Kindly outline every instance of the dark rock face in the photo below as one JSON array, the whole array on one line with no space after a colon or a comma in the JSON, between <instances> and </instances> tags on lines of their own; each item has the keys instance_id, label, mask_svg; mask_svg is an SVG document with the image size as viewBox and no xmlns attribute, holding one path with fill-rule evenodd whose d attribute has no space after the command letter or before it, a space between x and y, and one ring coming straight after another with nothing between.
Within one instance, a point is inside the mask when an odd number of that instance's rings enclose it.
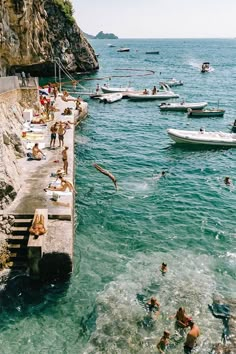
<instances>
[{"instance_id":1,"label":"dark rock face","mask_svg":"<svg viewBox=\"0 0 236 354\"><path fill-rule=\"evenodd\" d=\"M21 70L27 66L27 70L36 76L54 76L54 66L53 61L54 57L58 57L69 72L78 72L93 71L98 69L99 65L93 49L84 36L82 32L74 21L70 21L66 15L58 5L52 0L3 0L4 5L0 6L0 75L4 76L7 73L12 73Z\"/></svg>"}]
</instances>

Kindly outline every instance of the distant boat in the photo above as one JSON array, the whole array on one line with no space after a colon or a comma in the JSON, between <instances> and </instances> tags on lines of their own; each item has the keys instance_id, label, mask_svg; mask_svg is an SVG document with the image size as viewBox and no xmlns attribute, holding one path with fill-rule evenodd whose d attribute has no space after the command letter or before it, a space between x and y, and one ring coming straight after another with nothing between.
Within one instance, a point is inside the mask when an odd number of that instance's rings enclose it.
<instances>
[{"instance_id":1,"label":"distant boat","mask_svg":"<svg viewBox=\"0 0 236 354\"><path fill-rule=\"evenodd\" d=\"M154 54L158 55L159 53L159 51L147 51L146 54Z\"/></svg>"},{"instance_id":2,"label":"distant boat","mask_svg":"<svg viewBox=\"0 0 236 354\"><path fill-rule=\"evenodd\" d=\"M170 87L182 86L183 85L183 81L179 80L177 80L174 78L170 79L168 79L165 81L160 82L161 85L163 83L169 86Z\"/></svg>"},{"instance_id":3,"label":"distant boat","mask_svg":"<svg viewBox=\"0 0 236 354\"><path fill-rule=\"evenodd\" d=\"M121 48L116 51L118 52L129 52L130 50L130 48Z\"/></svg>"},{"instance_id":4,"label":"distant boat","mask_svg":"<svg viewBox=\"0 0 236 354\"><path fill-rule=\"evenodd\" d=\"M188 111L188 117L223 117L225 112L225 110L221 109L214 108L210 109L203 109L197 110L199 109L194 110L190 108L186 111Z\"/></svg>"},{"instance_id":5,"label":"distant boat","mask_svg":"<svg viewBox=\"0 0 236 354\"><path fill-rule=\"evenodd\" d=\"M201 71L202 73L209 72L211 72L215 70L211 67L209 62L205 62L202 64Z\"/></svg>"},{"instance_id":6,"label":"distant boat","mask_svg":"<svg viewBox=\"0 0 236 354\"><path fill-rule=\"evenodd\" d=\"M167 129L167 133L171 139L180 144L200 145L215 146L225 146L236 147L236 134L231 133L217 132L209 132L202 130L196 131L192 131L172 129Z\"/></svg>"},{"instance_id":7,"label":"distant boat","mask_svg":"<svg viewBox=\"0 0 236 354\"><path fill-rule=\"evenodd\" d=\"M116 47L116 45L110 44L108 44L108 47L113 48L111 47Z\"/></svg>"},{"instance_id":8,"label":"distant boat","mask_svg":"<svg viewBox=\"0 0 236 354\"><path fill-rule=\"evenodd\" d=\"M159 106L161 111L185 111L185 112L190 108L194 110L195 109L201 109L205 107L209 103L205 102L190 103L184 102L176 102L174 103L161 103Z\"/></svg>"}]
</instances>

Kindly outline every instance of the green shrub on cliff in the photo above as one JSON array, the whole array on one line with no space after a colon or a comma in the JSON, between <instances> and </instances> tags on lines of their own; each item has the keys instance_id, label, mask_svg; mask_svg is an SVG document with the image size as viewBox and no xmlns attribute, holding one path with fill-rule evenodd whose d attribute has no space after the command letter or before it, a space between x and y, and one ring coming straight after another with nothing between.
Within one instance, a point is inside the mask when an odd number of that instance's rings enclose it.
<instances>
[{"instance_id":1,"label":"green shrub on cliff","mask_svg":"<svg viewBox=\"0 0 236 354\"><path fill-rule=\"evenodd\" d=\"M72 24L76 23L75 22L75 19L73 17L73 8L72 4L70 0L53 0L54 4L64 13L68 21Z\"/></svg>"}]
</instances>

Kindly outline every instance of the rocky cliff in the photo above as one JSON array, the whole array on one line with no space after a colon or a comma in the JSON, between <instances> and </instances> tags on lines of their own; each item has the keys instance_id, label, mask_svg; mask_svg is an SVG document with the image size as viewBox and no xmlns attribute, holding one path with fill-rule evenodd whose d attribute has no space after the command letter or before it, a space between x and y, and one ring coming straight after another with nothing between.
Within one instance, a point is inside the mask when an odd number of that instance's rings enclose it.
<instances>
[{"instance_id":1,"label":"rocky cliff","mask_svg":"<svg viewBox=\"0 0 236 354\"><path fill-rule=\"evenodd\" d=\"M13 104L0 102L0 115L1 119L0 136L0 155L1 159L0 162L0 210L4 210L9 203L15 198L16 194L19 189L21 185L20 176L20 172L19 167L17 163L17 159L24 156L25 154L21 139L20 140L21 133L21 129L23 121L22 112L22 108L18 102Z\"/></svg>"},{"instance_id":2,"label":"rocky cliff","mask_svg":"<svg viewBox=\"0 0 236 354\"><path fill-rule=\"evenodd\" d=\"M54 69L53 58L58 56L69 72L79 72L92 71L99 68L98 62L93 49L71 16L65 9L65 5L71 5L69 0L0 0L0 74L3 76L7 73L18 71L27 66L32 76L54 76Z\"/></svg>"}]
</instances>

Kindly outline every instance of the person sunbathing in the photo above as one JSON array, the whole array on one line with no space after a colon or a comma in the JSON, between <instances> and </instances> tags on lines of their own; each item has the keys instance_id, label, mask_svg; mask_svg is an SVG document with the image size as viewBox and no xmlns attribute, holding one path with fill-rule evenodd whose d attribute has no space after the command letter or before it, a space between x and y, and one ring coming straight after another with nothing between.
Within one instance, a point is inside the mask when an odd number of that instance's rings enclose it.
<instances>
[{"instance_id":1,"label":"person sunbathing","mask_svg":"<svg viewBox=\"0 0 236 354\"><path fill-rule=\"evenodd\" d=\"M44 215L40 214L40 216L38 213L33 221L32 225L29 230L30 234L33 234L38 237L40 235L42 235L46 233L47 231L44 225Z\"/></svg>"},{"instance_id":2,"label":"person sunbathing","mask_svg":"<svg viewBox=\"0 0 236 354\"><path fill-rule=\"evenodd\" d=\"M74 191L74 187L72 183L64 179L62 175L59 175L58 178L60 181L60 185L54 186L49 186L49 187L44 189L44 191L59 191L64 192L68 189L71 193L72 192Z\"/></svg>"}]
</instances>

